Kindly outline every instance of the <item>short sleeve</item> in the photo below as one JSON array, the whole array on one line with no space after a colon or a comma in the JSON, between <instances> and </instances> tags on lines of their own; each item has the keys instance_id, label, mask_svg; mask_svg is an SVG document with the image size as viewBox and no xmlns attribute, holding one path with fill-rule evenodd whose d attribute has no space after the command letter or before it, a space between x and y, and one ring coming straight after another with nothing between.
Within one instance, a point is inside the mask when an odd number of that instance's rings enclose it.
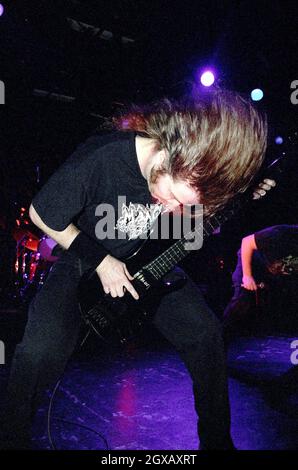
<instances>
[{"instance_id":1,"label":"short sleeve","mask_svg":"<svg viewBox=\"0 0 298 470\"><path fill-rule=\"evenodd\" d=\"M278 226L273 226L257 232L255 234L255 242L258 250L264 254L268 260L272 260L276 259L279 255L280 249L280 245L282 245L284 241L284 237L288 230L288 225L276 225Z\"/></svg>"},{"instance_id":2,"label":"short sleeve","mask_svg":"<svg viewBox=\"0 0 298 470\"><path fill-rule=\"evenodd\" d=\"M92 173L94 165L94 159L90 158L98 148L98 141L96 137L92 136L83 144L79 145L75 151L49 179L33 199L32 204L38 214L46 225L52 229L58 231L63 231L83 209L86 202L87 194L86 192L90 175Z\"/></svg>"}]
</instances>

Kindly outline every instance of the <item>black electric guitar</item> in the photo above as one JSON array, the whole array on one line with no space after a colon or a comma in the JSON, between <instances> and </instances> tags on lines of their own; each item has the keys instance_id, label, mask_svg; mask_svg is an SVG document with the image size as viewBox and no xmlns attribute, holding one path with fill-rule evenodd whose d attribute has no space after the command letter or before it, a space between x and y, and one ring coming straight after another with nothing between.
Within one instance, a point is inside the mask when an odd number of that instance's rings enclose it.
<instances>
[{"instance_id":1,"label":"black electric guitar","mask_svg":"<svg viewBox=\"0 0 298 470\"><path fill-rule=\"evenodd\" d=\"M198 239L199 234L203 234L203 240L212 235L217 228L230 219L241 209L252 200L252 192L248 191L236 197L224 210L205 220L203 225L188 233L182 238L175 242L161 254L159 245L152 237L150 231L150 238L144 240L141 246L134 254L123 260L134 278L131 282L140 296L139 300L135 300L127 291L123 297L114 298L104 292L99 278L96 272L83 276L78 289L79 304L83 318L87 325L94 330L101 339L107 342L117 340L123 342L134 336L150 315L146 306L150 303L150 296L163 295L173 289L178 289L184 284L185 280L183 276L174 273L170 280L164 277L183 259L192 253L187 244ZM277 179L278 173L282 171L281 161L286 160L282 157L275 160L266 170L266 177ZM159 218L155 224L157 226Z\"/></svg>"}]
</instances>

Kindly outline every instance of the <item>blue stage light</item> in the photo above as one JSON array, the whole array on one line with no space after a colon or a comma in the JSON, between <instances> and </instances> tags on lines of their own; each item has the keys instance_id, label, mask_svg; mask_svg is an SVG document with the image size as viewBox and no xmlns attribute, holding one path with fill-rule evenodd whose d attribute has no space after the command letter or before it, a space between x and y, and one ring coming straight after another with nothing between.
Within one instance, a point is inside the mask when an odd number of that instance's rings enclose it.
<instances>
[{"instance_id":1,"label":"blue stage light","mask_svg":"<svg viewBox=\"0 0 298 470\"><path fill-rule=\"evenodd\" d=\"M251 97L253 101L259 101L263 98L264 94L262 90L257 88L257 89L252 90L251 93Z\"/></svg>"}]
</instances>

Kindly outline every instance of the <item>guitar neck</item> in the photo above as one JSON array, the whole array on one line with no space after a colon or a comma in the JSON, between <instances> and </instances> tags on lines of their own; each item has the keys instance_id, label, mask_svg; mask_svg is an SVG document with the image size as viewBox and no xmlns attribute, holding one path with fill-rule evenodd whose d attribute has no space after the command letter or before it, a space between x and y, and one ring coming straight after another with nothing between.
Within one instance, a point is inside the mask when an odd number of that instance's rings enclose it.
<instances>
[{"instance_id":1,"label":"guitar neck","mask_svg":"<svg viewBox=\"0 0 298 470\"><path fill-rule=\"evenodd\" d=\"M193 251L187 248L189 243L200 240L202 242L215 232L222 224L232 218L243 206L251 197L243 197L234 201L233 204L220 213L211 217L204 222L204 224L200 223L195 229L190 231L166 250L160 255L142 268L142 271L148 271L156 280L160 279L178 263Z\"/></svg>"}]
</instances>

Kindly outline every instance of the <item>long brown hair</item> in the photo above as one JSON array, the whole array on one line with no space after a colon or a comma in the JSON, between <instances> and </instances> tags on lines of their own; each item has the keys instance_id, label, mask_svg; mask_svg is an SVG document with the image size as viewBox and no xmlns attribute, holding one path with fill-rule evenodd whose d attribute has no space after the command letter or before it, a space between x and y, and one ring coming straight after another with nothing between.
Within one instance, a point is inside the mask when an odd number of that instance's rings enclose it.
<instances>
[{"instance_id":1,"label":"long brown hair","mask_svg":"<svg viewBox=\"0 0 298 470\"><path fill-rule=\"evenodd\" d=\"M175 179L185 180L199 194L200 202L204 207L205 214L210 215L226 204L227 201L238 193L246 190L262 163L267 145L267 123L266 116L260 113L249 100L235 92L221 89L217 89L192 99L174 101L166 99L145 108L136 107L116 121L118 127L123 130L133 130L156 141L157 150L165 149L168 157L165 161L162 168L157 169L159 174L168 173Z\"/></svg>"}]
</instances>

